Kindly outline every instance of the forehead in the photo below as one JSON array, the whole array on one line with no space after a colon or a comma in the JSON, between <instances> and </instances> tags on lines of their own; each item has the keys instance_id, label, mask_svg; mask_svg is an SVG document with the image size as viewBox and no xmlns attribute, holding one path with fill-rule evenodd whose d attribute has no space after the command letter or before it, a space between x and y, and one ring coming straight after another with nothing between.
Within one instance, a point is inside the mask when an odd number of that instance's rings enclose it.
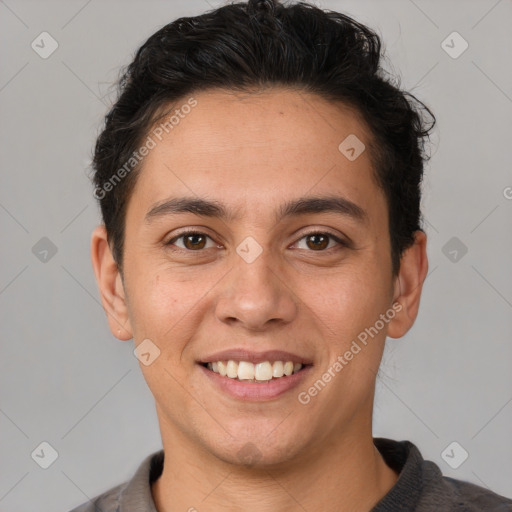
<instances>
[{"instance_id":1,"label":"forehead","mask_svg":"<svg viewBox=\"0 0 512 512\"><path fill-rule=\"evenodd\" d=\"M374 181L369 149L371 142L366 126L357 112L347 106L327 101L315 95L287 89L274 89L261 92L243 94L220 90L212 90L192 95L195 107L181 110L180 106L187 104L190 98L184 98L168 108L169 114L158 121L149 133L156 144L145 158L134 194L142 198L136 205L147 208L173 196L214 197L240 211L245 211L250 204L255 215L259 215L272 203L278 205L292 197L339 192L363 208L370 207L369 198L379 195L380 191ZM360 144L356 149L367 148L354 160L347 157L345 140ZM169 133L157 128L174 113L175 123Z\"/></svg>"}]
</instances>

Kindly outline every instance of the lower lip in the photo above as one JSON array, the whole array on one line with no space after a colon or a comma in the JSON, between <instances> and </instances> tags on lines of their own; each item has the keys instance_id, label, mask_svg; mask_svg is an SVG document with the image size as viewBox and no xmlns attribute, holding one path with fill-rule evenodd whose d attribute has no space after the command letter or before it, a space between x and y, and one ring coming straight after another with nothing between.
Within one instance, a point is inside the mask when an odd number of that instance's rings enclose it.
<instances>
[{"instance_id":1,"label":"lower lip","mask_svg":"<svg viewBox=\"0 0 512 512\"><path fill-rule=\"evenodd\" d=\"M299 385L305 378L311 369L311 365L303 367L298 373L271 380L265 383L251 382L243 382L227 377L222 376L203 366L198 364L200 368L215 386L219 387L225 393L237 399L249 401L263 401L276 398Z\"/></svg>"}]
</instances>

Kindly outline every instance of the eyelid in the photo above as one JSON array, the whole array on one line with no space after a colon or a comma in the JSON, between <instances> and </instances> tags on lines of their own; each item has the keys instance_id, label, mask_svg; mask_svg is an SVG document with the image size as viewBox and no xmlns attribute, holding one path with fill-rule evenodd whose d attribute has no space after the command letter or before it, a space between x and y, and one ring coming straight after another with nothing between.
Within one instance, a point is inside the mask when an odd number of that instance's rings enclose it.
<instances>
[{"instance_id":1,"label":"eyelid","mask_svg":"<svg viewBox=\"0 0 512 512\"><path fill-rule=\"evenodd\" d=\"M219 244L207 233L203 230L190 228L186 229L185 227L184 231L175 234L166 242L164 242L164 246L169 247L173 250L179 251L183 251L191 253L195 252L199 253L204 251L206 249L195 250L184 249L180 247L173 247L174 243L178 240L189 235L199 235L204 236L214 242L217 246L222 244Z\"/></svg>"},{"instance_id":2,"label":"eyelid","mask_svg":"<svg viewBox=\"0 0 512 512\"><path fill-rule=\"evenodd\" d=\"M222 244L217 243L209 234L199 229L194 229L192 228L186 229L184 231L176 233L172 238L167 241L164 245L169 247L173 250L182 251L190 253L194 252L199 253L204 251L207 249L192 250L179 247L173 247L173 244L179 239L189 235L199 235L207 237L217 245L217 247ZM351 247L351 242L338 235L333 233L329 229L315 228L302 233L291 246L295 245L307 236L316 235L314 234L326 235L336 242L339 247ZM336 249L336 247L332 247L319 251L307 251L310 252L326 252L332 249Z\"/></svg>"},{"instance_id":3,"label":"eyelid","mask_svg":"<svg viewBox=\"0 0 512 512\"><path fill-rule=\"evenodd\" d=\"M338 235L333 233L327 229L316 228L301 234L301 236L292 244L295 245L304 238L308 236L318 234L322 235L326 235L335 241L339 246L344 247L350 247L350 242L342 237ZM321 251L309 251L312 252L326 252L332 249L336 249L336 247L332 247Z\"/></svg>"}]
</instances>

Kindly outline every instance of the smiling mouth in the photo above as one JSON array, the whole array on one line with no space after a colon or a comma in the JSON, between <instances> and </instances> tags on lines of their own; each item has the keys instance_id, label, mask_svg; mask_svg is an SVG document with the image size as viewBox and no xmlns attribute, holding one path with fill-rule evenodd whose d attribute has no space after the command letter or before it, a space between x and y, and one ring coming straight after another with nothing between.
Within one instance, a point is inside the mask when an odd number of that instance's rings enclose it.
<instances>
[{"instance_id":1,"label":"smiling mouth","mask_svg":"<svg viewBox=\"0 0 512 512\"><path fill-rule=\"evenodd\" d=\"M297 373L312 365L308 364L294 363L290 361L264 361L256 364L246 361L240 361L229 360L222 361L199 363L207 369L224 377L242 382L265 383L285 378L289 376Z\"/></svg>"}]
</instances>

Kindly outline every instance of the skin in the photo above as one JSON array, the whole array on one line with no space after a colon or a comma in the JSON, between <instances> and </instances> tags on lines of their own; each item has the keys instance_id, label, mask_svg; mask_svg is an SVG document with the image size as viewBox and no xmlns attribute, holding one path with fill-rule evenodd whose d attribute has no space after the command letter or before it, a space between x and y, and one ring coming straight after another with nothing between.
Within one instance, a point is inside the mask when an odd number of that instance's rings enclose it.
<instances>
[{"instance_id":1,"label":"skin","mask_svg":"<svg viewBox=\"0 0 512 512\"><path fill-rule=\"evenodd\" d=\"M162 475L151 488L158 512L197 511L369 511L394 485L398 475L387 466L372 442L372 413L376 377L386 337L400 338L414 325L428 268L425 233L417 231L414 245L403 254L399 276L392 277L388 217L385 196L373 180L368 130L355 111L310 94L276 87L264 92L243 95L213 90L194 95L199 104L147 156L127 209L123 270L122 276L111 254L104 226L97 227L92 236L92 262L112 333L121 340L134 339L136 347L147 337L162 351L150 366L139 365L154 397L166 457ZM236 346L260 351L280 348L312 359L314 365L305 383L279 397L260 404L230 398L214 387L195 362L207 354ZM366 210L367 223L334 212L317 212L275 220L276 211L286 201L310 195L335 195L345 197ZM396 303L403 308L306 406L297 401L298 392L307 391L365 329L373 324ZM219 201L237 217L223 220L189 213L161 216L146 223L145 216L154 205L176 196L190 196ZM354 161L349 161L337 148L349 134L355 134L368 148ZM250 235L264 250L250 265L236 253L237 246ZM165 244L182 232L191 227L211 237L186 245L183 238L174 241L175 253ZM351 242L347 248L330 239L328 248L306 236L308 231L327 232ZM252 466L243 463L238 452L251 443L259 458Z\"/></svg>"}]
</instances>

